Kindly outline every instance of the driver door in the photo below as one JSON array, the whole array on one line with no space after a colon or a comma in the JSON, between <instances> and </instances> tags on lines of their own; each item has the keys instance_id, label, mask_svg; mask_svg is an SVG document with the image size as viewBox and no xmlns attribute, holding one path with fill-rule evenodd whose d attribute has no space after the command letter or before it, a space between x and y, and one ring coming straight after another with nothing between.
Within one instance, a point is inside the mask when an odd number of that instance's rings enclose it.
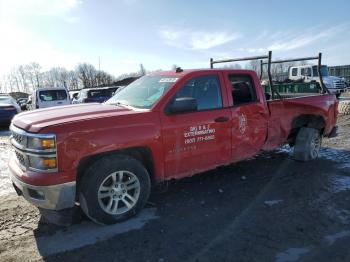
<instances>
[{"instance_id":1,"label":"driver door","mask_svg":"<svg viewBox=\"0 0 350 262\"><path fill-rule=\"evenodd\" d=\"M217 74L211 74L191 78L180 88L172 99L190 97L195 98L197 102L197 111L191 112L168 114L164 113L161 118L164 154L165 158L165 176L172 178L178 178L190 175L213 168L229 161L231 156L231 139L230 124L231 114L230 109L223 107L223 101L222 94L227 94L223 89L223 80L221 75Z\"/></svg>"}]
</instances>

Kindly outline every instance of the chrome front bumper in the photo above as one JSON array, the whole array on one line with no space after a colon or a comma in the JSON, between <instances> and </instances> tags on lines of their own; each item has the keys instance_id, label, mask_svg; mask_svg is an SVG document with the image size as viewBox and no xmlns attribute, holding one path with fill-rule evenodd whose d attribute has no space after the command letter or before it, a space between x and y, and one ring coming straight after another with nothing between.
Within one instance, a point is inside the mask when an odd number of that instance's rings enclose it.
<instances>
[{"instance_id":1,"label":"chrome front bumper","mask_svg":"<svg viewBox=\"0 0 350 262\"><path fill-rule=\"evenodd\" d=\"M16 178L14 174L11 174L11 178L15 189L18 195L22 195L26 200L34 205L45 209L56 210L60 210L73 207L75 205L75 201L76 183L72 182L56 185L44 186L35 186L27 184Z\"/></svg>"}]
</instances>

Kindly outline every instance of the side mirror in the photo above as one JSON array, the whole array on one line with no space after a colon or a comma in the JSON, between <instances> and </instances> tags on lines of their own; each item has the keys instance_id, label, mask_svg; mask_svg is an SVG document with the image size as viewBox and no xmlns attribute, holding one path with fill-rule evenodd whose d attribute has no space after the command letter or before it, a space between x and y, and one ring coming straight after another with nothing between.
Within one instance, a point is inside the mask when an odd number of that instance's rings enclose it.
<instances>
[{"instance_id":1,"label":"side mirror","mask_svg":"<svg viewBox=\"0 0 350 262\"><path fill-rule=\"evenodd\" d=\"M191 97L183 97L179 98L176 98L168 107L168 113L172 114L176 113L180 113L191 112L197 111L197 102L195 98Z\"/></svg>"}]
</instances>

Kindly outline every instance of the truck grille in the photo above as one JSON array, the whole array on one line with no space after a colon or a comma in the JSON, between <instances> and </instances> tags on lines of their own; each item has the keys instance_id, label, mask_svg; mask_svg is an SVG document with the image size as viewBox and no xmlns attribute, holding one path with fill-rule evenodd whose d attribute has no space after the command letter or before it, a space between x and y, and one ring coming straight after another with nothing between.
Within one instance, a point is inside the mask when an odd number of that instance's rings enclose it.
<instances>
[{"instance_id":1,"label":"truck grille","mask_svg":"<svg viewBox=\"0 0 350 262\"><path fill-rule=\"evenodd\" d=\"M20 145L24 147L26 146L26 137L23 135L16 133L12 131L12 138Z\"/></svg>"},{"instance_id":2,"label":"truck grille","mask_svg":"<svg viewBox=\"0 0 350 262\"><path fill-rule=\"evenodd\" d=\"M20 165L22 165L24 168L26 165L25 157L20 153L16 151L15 150L15 154L18 161Z\"/></svg>"},{"instance_id":3,"label":"truck grille","mask_svg":"<svg viewBox=\"0 0 350 262\"><path fill-rule=\"evenodd\" d=\"M338 88L341 89L345 87L345 82L341 80L335 80L337 81L333 81L334 87L334 88Z\"/></svg>"}]
</instances>

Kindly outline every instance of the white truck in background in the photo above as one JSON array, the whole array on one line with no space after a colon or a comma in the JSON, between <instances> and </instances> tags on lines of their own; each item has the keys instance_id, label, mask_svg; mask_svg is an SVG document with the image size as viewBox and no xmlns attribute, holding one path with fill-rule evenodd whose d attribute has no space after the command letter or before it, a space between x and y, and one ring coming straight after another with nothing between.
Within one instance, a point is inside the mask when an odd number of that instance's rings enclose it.
<instances>
[{"instance_id":1,"label":"white truck in background","mask_svg":"<svg viewBox=\"0 0 350 262\"><path fill-rule=\"evenodd\" d=\"M30 97L29 101L27 103L27 107L32 110L34 109L49 108L47 107L60 106L67 105L71 104L71 101L68 90L65 88L55 88L48 87L44 88L41 88L35 89Z\"/></svg>"},{"instance_id":2,"label":"white truck in background","mask_svg":"<svg viewBox=\"0 0 350 262\"><path fill-rule=\"evenodd\" d=\"M320 83L320 78L319 78L317 65L304 65L302 66L293 66L289 68L289 79L293 81L303 80L304 82L308 82L315 81ZM344 78L335 76L330 76L328 71L328 67L326 65L322 65L320 69L324 84L328 89L331 93L336 94L346 91L347 87L346 83Z\"/></svg>"}]
</instances>

